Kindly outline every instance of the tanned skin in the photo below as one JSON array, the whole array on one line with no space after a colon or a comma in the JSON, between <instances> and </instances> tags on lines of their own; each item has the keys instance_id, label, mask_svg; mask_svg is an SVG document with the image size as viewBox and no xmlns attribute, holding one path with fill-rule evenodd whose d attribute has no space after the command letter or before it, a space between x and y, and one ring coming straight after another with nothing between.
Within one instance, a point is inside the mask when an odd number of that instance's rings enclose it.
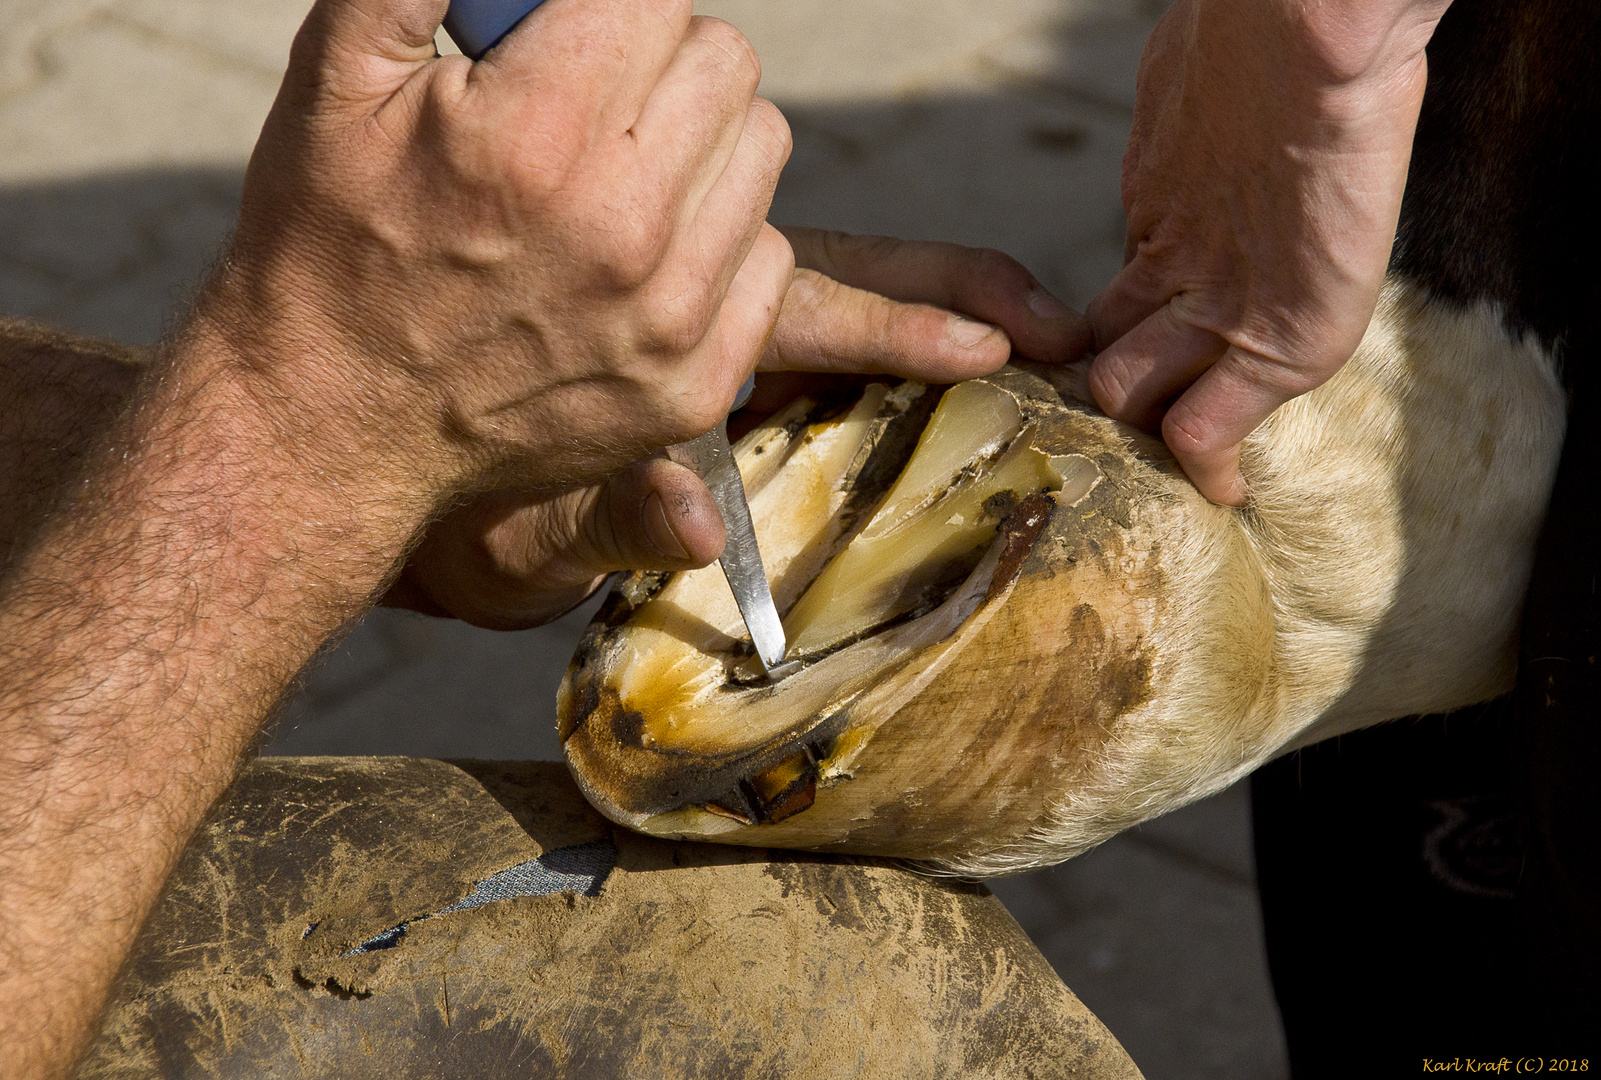
<instances>
[{"instance_id":1,"label":"tanned skin","mask_svg":"<svg viewBox=\"0 0 1601 1080\"><path fill-rule=\"evenodd\" d=\"M537 625L582 599L613 569L703 566L721 550L722 524L699 481L659 458L633 466L595 485L557 491L513 488L477 495L438 520L423 499L321 484L251 418L198 317L177 345L163 354L71 338L32 324L0 320L0 394L15 406L0 412L0 635L0 842L2 1050L6 1076L61 1076L81 1048L127 950L193 830L245 760L276 703L320 644L375 601L502 626ZM895 302L865 289L917 266L931 299L989 313L1048 354L1081 352L1088 328L1080 321L1027 315L1034 278L998 253L834 235L830 271L861 289L811 271L796 278L764 362L776 368L951 378L993 369L1008 355L1006 334L976 350L951 338L952 315L924 304ZM432 520L421 552L385 592L415 534Z\"/></svg>"},{"instance_id":2,"label":"tanned skin","mask_svg":"<svg viewBox=\"0 0 1601 1080\"><path fill-rule=\"evenodd\" d=\"M420 497L355 498L305 480L266 422L244 404L247 394L217 358L220 349L196 326L92 449L79 480L12 567L0 592L0 820L3 909L4 1072L21 1077L61 1075L77 1054L127 949L201 814L230 780L267 709L322 640L362 609L427 511Z\"/></svg>"},{"instance_id":3,"label":"tanned skin","mask_svg":"<svg viewBox=\"0 0 1601 1080\"><path fill-rule=\"evenodd\" d=\"M1248 493L1238 470L1240 444L1276 407L1326 381L1352 356L1372 317L1393 243L1427 71L1425 48L1450 0L1178 0L1147 39L1137 80L1133 130L1123 164L1122 192L1128 219L1125 268L1088 307L1099 352L1090 377L1096 400L1109 415L1160 432L1192 481L1214 503L1244 505Z\"/></svg>"},{"instance_id":4,"label":"tanned skin","mask_svg":"<svg viewBox=\"0 0 1601 1080\"><path fill-rule=\"evenodd\" d=\"M753 95L760 74L748 45L726 24L692 19L689 3L552 0L482 64L434 54L444 0L322 0L296 38L286 79L247 172L239 226L224 266L103 435L86 443L81 471L10 564L0 595L0 1072L17 1080L66 1075L81 1052L128 948L197 822L233 776L271 706L322 642L376 599L425 525L460 495L518 475L561 486L593 483L656 447L708 426L760 355L794 273L789 243L763 222L789 136L775 108Z\"/></svg>"},{"instance_id":5,"label":"tanned skin","mask_svg":"<svg viewBox=\"0 0 1601 1080\"><path fill-rule=\"evenodd\" d=\"M544 44L629 30L638 38L613 58L659 53L654 69L597 74L603 102L667 86L700 117L721 93L731 129L682 159L690 173L710 162L711 181L679 187L678 198L703 200L697 215L670 201L641 219L667 247L645 268L618 265L623 228L579 230L573 220L662 177L650 168L618 187L615 160L586 172L581 158L597 149L593 127L566 132L564 184L529 183L522 159L495 157L493 134L453 131L437 114L476 77L459 58L435 60L430 42L444 3L322 0L298 38L290 74L250 169L240 227L228 258L166 347L150 352L70 339L27 323L0 323L0 727L0 1075L21 1080L68 1075L84 1048L130 946L197 825L237 772L277 702L323 643L381 599L495 626L531 625L559 614L616 569L704 566L722 549L722 523L694 475L658 457L627 463L715 416L749 367L953 380L995 370L1017 346L1040 360L1073 360L1088 346L1088 325L1054 301L1020 265L994 252L766 227L761 216L788 142L742 70L732 30L638 4L553 0L542 8ZM415 228L427 209L459 209L464 184L502 217ZM516 250L534 241L557 245L556 276ZM673 257L673 235L710 221L710 232ZM712 288L696 260L721 249ZM561 117L549 101L522 102L531 114ZM794 270L790 239L815 269Z\"/></svg>"},{"instance_id":6,"label":"tanned skin","mask_svg":"<svg viewBox=\"0 0 1601 1080\"><path fill-rule=\"evenodd\" d=\"M149 351L102 341L79 339L27 321L0 317L0 420L0 574L24 549L46 514L62 496L62 485L82 468L85 451L96 445L129 397L141 370L150 361Z\"/></svg>"},{"instance_id":7,"label":"tanned skin","mask_svg":"<svg viewBox=\"0 0 1601 1080\"><path fill-rule=\"evenodd\" d=\"M296 41L288 74L248 170L238 232L224 264L170 343L136 373L130 355L97 358L23 330L0 366L7 401L0 445L0 1075L21 1080L67 1075L82 1051L129 947L198 822L234 776L270 711L320 645L385 595L416 547L395 598L490 625L530 625L577 601L610 569L701 566L721 550L722 530L703 485L652 453L715 424L754 365L952 378L992 371L1016 345L1035 360L1072 360L1089 342L1084 326L1013 263L989 254L776 231L764 217L789 145L787 125L755 92L760 72L747 42L724 23L691 17L689 0L548 0L482 63L433 53L446 0L319 0ZM1097 396L1111 414L1149 423L1177 393L1163 429L1193 479L1215 501L1239 502L1236 444L1275 405L1327 377L1354 348L1383 268L1423 77L1422 49L1445 0L1316 6L1289 0L1199 0L1176 7L1146 53L1126 181L1133 262L1095 306ZM1267 116L1230 109L1243 75ZM1234 214L1237 191L1290 192L1254 205ZM1240 73L1240 34L1261 63ZM963 309L987 327L914 302ZM1253 186L1281 166L1292 183ZM1247 288L1265 266L1270 289Z\"/></svg>"},{"instance_id":8,"label":"tanned skin","mask_svg":"<svg viewBox=\"0 0 1601 1080\"><path fill-rule=\"evenodd\" d=\"M319 0L296 42L288 74L247 174L239 228L227 260L171 343L134 376L126 362L41 346L34 331L5 356L0 468L4 577L0 582L0 1075L23 1080L69 1074L131 943L192 831L238 769L272 707L321 644L384 595L420 541L396 598L491 625L528 625L577 600L611 568L702 565L720 550L723 532L702 485L652 453L714 424L754 364L960 377L994 369L1015 344L1035 360L1071 359L1088 344L1083 325L1014 265L994 257L780 233L763 220L790 142L782 117L754 93L760 72L744 38L716 20L692 19L688 0L549 0L482 63L435 55L432 44L446 0ZM1177 5L1146 50L1125 185L1132 262L1094 306L1097 397L1112 415L1157 423L1200 489L1219 502L1241 501L1236 444L1275 405L1329 376L1355 346L1383 270L1424 75L1423 48L1446 0L1314 5L1292 0L1198 0ZM948 304L1005 330L987 328L895 299ZM811 246L823 271L796 273L795 247ZM905 351L882 346L886 331L906 332ZM994 288L956 284L978 273Z\"/></svg>"}]
</instances>

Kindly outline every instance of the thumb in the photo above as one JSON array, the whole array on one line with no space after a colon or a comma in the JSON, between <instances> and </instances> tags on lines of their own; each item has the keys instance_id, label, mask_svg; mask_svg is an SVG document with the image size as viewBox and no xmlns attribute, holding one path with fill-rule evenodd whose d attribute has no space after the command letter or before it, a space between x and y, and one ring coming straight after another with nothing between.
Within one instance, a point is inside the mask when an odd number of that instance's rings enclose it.
<instances>
[{"instance_id":1,"label":"thumb","mask_svg":"<svg viewBox=\"0 0 1601 1080\"><path fill-rule=\"evenodd\" d=\"M484 553L496 572L463 592L470 608L494 607L493 622L461 616L496 629L539 624L588 596L610 573L632 570L686 570L705 566L719 556L727 539L722 518L708 489L693 471L665 459L653 459L622 470L600 485L565 494L549 502L532 502L503 517L483 538Z\"/></svg>"},{"instance_id":2,"label":"thumb","mask_svg":"<svg viewBox=\"0 0 1601 1080\"><path fill-rule=\"evenodd\" d=\"M651 459L634 465L612 476L579 505L570 554L583 568L598 573L633 569L654 570L680 570L705 566L720 555L727 538L720 512L707 487L692 470L666 459Z\"/></svg>"},{"instance_id":3,"label":"thumb","mask_svg":"<svg viewBox=\"0 0 1601 1080\"><path fill-rule=\"evenodd\" d=\"M432 527L383 601L387 604L461 619L485 628L509 630L539 625L558 617L592 593L612 571L632 569L681 570L707 565L720 554L726 539L722 519L708 490L692 471L666 460L651 460L625 469L600 485L553 495L513 490L488 493L457 509Z\"/></svg>"}]
</instances>

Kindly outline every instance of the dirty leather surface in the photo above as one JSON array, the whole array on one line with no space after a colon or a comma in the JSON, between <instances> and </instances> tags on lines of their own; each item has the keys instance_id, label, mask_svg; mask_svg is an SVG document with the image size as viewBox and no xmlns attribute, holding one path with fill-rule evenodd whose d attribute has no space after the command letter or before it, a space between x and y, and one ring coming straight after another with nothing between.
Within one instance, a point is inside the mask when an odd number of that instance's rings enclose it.
<instances>
[{"instance_id":1,"label":"dirty leather surface","mask_svg":"<svg viewBox=\"0 0 1601 1080\"><path fill-rule=\"evenodd\" d=\"M1136 1078L1140 1074L1112 1036L1067 989L999 902L983 886L928 879L876 861L658 841L616 829L587 806L561 765L386 758L275 758L250 765L191 847L136 950L126 980L80 1073L81 1078L448 1077L656 1078L920 1077ZM574 892L509 898L447 913L484 879L554 850L611 840L617 862L592 896ZM404 923L394 945L356 954L356 947Z\"/></svg>"}]
</instances>

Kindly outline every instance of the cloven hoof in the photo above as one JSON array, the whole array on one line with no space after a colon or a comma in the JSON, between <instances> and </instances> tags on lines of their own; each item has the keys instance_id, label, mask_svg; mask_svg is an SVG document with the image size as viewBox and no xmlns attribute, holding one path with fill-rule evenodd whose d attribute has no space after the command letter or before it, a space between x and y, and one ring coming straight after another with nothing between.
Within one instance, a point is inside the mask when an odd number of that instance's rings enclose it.
<instances>
[{"instance_id":1,"label":"cloven hoof","mask_svg":"<svg viewBox=\"0 0 1601 1080\"><path fill-rule=\"evenodd\" d=\"M662 837L905 857L971 875L1007 873L1070 857L1136 823L1222 789L1281 751L1390 718L1456 709L1506 692L1515 670L1518 613L1564 430L1564 398L1548 353L1507 328L1494 307L1444 304L1392 280L1356 357L1320 388L1282 407L1243 447L1252 505L1242 511L1207 504L1158 441L1099 414L1084 387L1085 367L1013 369L948 388L876 383L833 400L799 400L748 435L735 449L797 672L774 684L763 677L720 569L623 577L582 640L559 695L560 732L571 771L593 804L616 822Z\"/></svg>"},{"instance_id":2,"label":"cloven hoof","mask_svg":"<svg viewBox=\"0 0 1601 1080\"><path fill-rule=\"evenodd\" d=\"M622 580L583 639L559 695L561 734L573 773L596 807L623 824L657 836L819 848L935 859L1026 829L1043 815L1068 759L1094 757L1117 716L1148 697L1153 658L1145 646L1160 608L1162 555L1156 519L1187 485L1152 441L1103 417L1032 373L1011 369L948 388L874 383L845 400L798 400L745 437L735 449L797 672L773 685L764 679L718 566L680 574L639 573Z\"/></svg>"}]
</instances>

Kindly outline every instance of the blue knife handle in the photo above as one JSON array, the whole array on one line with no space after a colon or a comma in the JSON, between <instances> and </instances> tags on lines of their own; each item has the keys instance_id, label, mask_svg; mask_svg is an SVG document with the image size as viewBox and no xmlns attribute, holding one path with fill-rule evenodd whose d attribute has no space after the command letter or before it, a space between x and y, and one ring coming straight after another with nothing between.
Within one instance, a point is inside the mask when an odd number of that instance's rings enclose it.
<instances>
[{"instance_id":1,"label":"blue knife handle","mask_svg":"<svg viewBox=\"0 0 1601 1080\"><path fill-rule=\"evenodd\" d=\"M475 60L480 59L521 20L545 0L451 0L443 25L447 32L464 54Z\"/></svg>"}]
</instances>

